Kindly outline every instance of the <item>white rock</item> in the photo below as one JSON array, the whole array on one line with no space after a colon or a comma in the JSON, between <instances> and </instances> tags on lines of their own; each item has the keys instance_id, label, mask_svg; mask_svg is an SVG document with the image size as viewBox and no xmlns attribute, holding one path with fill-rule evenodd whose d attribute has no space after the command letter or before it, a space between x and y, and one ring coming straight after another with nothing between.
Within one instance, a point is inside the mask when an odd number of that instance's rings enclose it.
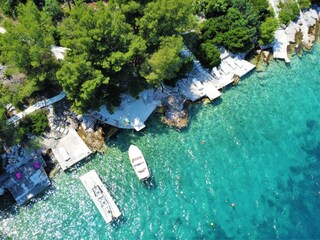
<instances>
[{"instance_id":1,"label":"white rock","mask_svg":"<svg viewBox=\"0 0 320 240\"><path fill-rule=\"evenodd\" d=\"M65 56L66 50L68 50L68 48L57 46L51 46L51 51L58 60L63 60Z\"/></svg>"},{"instance_id":2,"label":"white rock","mask_svg":"<svg viewBox=\"0 0 320 240\"><path fill-rule=\"evenodd\" d=\"M286 34L287 34L288 40L289 42L293 43L295 42L295 38L296 34L300 29L300 27L297 23L291 22L290 23L288 26L285 30Z\"/></svg>"},{"instance_id":3,"label":"white rock","mask_svg":"<svg viewBox=\"0 0 320 240\"><path fill-rule=\"evenodd\" d=\"M6 105L6 108L8 112L15 110L15 107L10 103Z\"/></svg>"},{"instance_id":4,"label":"white rock","mask_svg":"<svg viewBox=\"0 0 320 240\"><path fill-rule=\"evenodd\" d=\"M268 58L270 54L270 52L268 51L263 51L263 53L266 59L267 58Z\"/></svg>"},{"instance_id":5,"label":"white rock","mask_svg":"<svg viewBox=\"0 0 320 240\"><path fill-rule=\"evenodd\" d=\"M279 59L284 59L286 63L287 62L290 62L289 57L288 59L287 47L289 44L288 37L284 29L279 28L279 29L275 31L275 38L273 48L273 54L274 58Z\"/></svg>"},{"instance_id":6,"label":"white rock","mask_svg":"<svg viewBox=\"0 0 320 240\"><path fill-rule=\"evenodd\" d=\"M306 24L308 27L313 26L316 24L317 18L315 18L313 17L311 12L308 11L304 13L303 16L304 19Z\"/></svg>"},{"instance_id":7,"label":"white rock","mask_svg":"<svg viewBox=\"0 0 320 240\"><path fill-rule=\"evenodd\" d=\"M80 123L83 119L83 116L81 115L77 115L76 118Z\"/></svg>"},{"instance_id":8,"label":"white rock","mask_svg":"<svg viewBox=\"0 0 320 240\"><path fill-rule=\"evenodd\" d=\"M0 27L0 33L3 34L7 31L2 27Z\"/></svg>"},{"instance_id":9,"label":"white rock","mask_svg":"<svg viewBox=\"0 0 320 240\"><path fill-rule=\"evenodd\" d=\"M313 18L317 20L319 20L319 17L317 11L314 9L310 9L309 11L311 14L312 18Z\"/></svg>"}]
</instances>

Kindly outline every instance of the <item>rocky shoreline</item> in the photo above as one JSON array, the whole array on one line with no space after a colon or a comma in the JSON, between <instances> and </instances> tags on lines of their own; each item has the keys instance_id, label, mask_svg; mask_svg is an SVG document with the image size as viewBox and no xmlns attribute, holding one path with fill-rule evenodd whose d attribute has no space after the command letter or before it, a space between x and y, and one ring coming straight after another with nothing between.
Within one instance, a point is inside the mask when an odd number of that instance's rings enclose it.
<instances>
[{"instance_id":1,"label":"rocky shoreline","mask_svg":"<svg viewBox=\"0 0 320 240\"><path fill-rule=\"evenodd\" d=\"M86 115L82 116L76 116L70 112L65 115L69 116L66 123L71 127L77 130L82 138L92 150L100 150L106 148L103 144L107 136L108 137L115 133L118 129L111 126L107 129L105 124L99 125L97 120ZM189 116L189 107L191 103L180 95L175 95L171 94L163 98L161 102L162 122L172 127L180 129L188 126ZM287 56L291 56L292 54L300 52L302 50L307 51L311 50L314 43L318 37L319 31L319 16L317 20L318 21L308 20L309 24L308 37L309 41L307 44L303 39L302 31L298 31L297 25L301 23L300 18L295 23L291 22L287 28L283 29L286 33L290 33L290 44L287 45L286 52ZM278 59L274 57L273 46L269 46L268 48L263 47L256 50L256 53L250 60L255 63L257 67L257 71L263 71L263 69L259 67L263 62L265 68L272 59ZM52 148L62 136L62 135L54 131L46 136L49 141L44 141L46 148ZM305 15L315 19L315 9L311 9L305 12ZM291 30L294 28L295 32ZM239 77L236 79L239 81Z\"/></svg>"},{"instance_id":2,"label":"rocky shoreline","mask_svg":"<svg viewBox=\"0 0 320 240\"><path fill-rule=\"evenodd\" d=\"M42 153L45 155L51 152L47 150L54 148L62 137L67 133L69 128L76 129L81 137L92 151L103 151L105 148L105 139L116 132L118 128L104 124L104 123L89 115L77 116L69 110L67 99L48 107L49 111L48 119L51 131L43 135L41 139L42 146ZM312 8L307 11L301 13L299 19L295 22L291 22L287 27L281 26L275 34L275 40L273 45L267 46L260 46L255 55L251 59L257 67L257 71L263 71L266 66L272 58L277 59L283 59L287 62L290 62L289 58L290 54L299 52L302 50L310 50L318 37L319 31L319 24L320 8ZM180 129L188 126L189 112L190 101L181 94L172 94L176 91L167 86L168 94L161 99L162 122L170 126ZM205 72L205 77L212 76L217 76L217 70L221 71L221 66L210 74L207 69L202 69L198 72ZM231 82L237 82L241 78L235 74ZM193 102L207 98L202 97ZM280 49L278 49L280 43Z\"/></svg>"},{"instance_id":3,"label":"rocky shoreline","mask_svg":"<svg viewBox=\"0 0 320 240\"><path fill-rule=\"evenodd\" d=\"M273 54L274 59L281 59L285 60L288 64L290 61L289 57L291 52L287 50L290 48L290 45L294 44L297 49L300 45L309 51L312 47L316 39L316 27L319 21L320 13L320 7L315 7L300 13L299 18L294 22L289 22L288 26L282 25L275 33L275 38L274 42L272 46Z\"/></svg>"},{"instance_id":4,"label":"rocky shoreline","mask_svg":"<svg viewBox=\"0 0 320 240\"><path fill-rule=\"evenodd\" d=\"M290 58L293 54L303 55L303 51L310 51L318 38L319 34L320 7L314 7L300 13L298 19L294 22L290 22L288 26L282 25L280 27L275 33L275 39L273 43L267 46L260 46L256 49L256 53L251 57L249 57L249 61L255 64L257 71L264 71L267 66L272 59L282 59L289 64ZM166 106L164 109L164 113L163 122L173 127L182 128L188 126L188 107L182 107L182 104L176 101L175 106ZM241 79L239 77L233 82L235 83ZM181 126L181 119L183 119L183 123Z\"/></svg>"},{"instance_id":5,"label":"rocky shoreline","mask_svg":"<svg viewBox=\"0 0 320 240\"><path fill-rule=\"evenodd\" d=\"M267 66L272 59L282 59L289 63L290 61L290 57L294 54L302 55L304 51L310 51L312 48L319 35L319 30L320 8L316 7L300 13L298 20L294 22L290 22L289 26L282 25L275 33L275 38L274 43L268 46L260 46L256 49L256 53L248 60L257 66L257 71L264 71ZM188 126L188 108L182 106L178 101L175 105L164 108L164 118L163 122L173 127L182 128ZM181 126L180 120L182 117L184 121ZM238 77L234 82L238 82L241 79ZM173 110L178 109L180 110Z\"/></svg>"}]
</instances>

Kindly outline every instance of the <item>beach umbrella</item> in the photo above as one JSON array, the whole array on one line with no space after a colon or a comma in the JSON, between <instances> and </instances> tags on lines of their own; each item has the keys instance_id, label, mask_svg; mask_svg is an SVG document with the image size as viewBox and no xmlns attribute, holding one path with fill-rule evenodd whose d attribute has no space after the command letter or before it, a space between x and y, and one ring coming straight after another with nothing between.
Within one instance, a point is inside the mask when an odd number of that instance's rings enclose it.
<instances>
[{"instance_id":1,"label":"beach umbrella","mask_svg":"<svg viewBox=\"0 0 320 240\"><path fill-rule=\"evenodd\" d=\"M22 176L21 172L17 172L15 175L17 179L21 179L22 177Z\"/></svg>"},{"instance_id":2,"label":"beach umbrella","mask_svg":"<svg viewBox=\"0 0 320 240\"><path fill-rule=\"evenodd\" d=\"M35 169L39 169L40 168L40 164L38 162L34 162L33 165Z\"/></svg>"}]
</instances>

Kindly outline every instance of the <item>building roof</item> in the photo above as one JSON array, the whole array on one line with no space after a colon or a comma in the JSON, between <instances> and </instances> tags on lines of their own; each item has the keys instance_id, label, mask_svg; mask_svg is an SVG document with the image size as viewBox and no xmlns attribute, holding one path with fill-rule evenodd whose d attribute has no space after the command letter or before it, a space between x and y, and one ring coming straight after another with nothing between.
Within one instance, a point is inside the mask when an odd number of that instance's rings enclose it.
<instances>
[{"instance_id":1,"label":"building roof","mask_svg":"<svg viewBox=\"0 0 320 240\"><path fill-rule=\"evenodd\" d=\"M68 133L65 137L61 139L56 148L52 150L54 154L62 169L65 170L77 163L88 156L92 153L90 149L88 147L83 141L74 129L70 129Z\"/></svg>"},{"instance_id":2,"label":"building roof","mask_svg":"<svg viewBox=\"0 0 320 240\"><path fill-rule=\"evenodd\" d=\"M5 188L9 190L15 199L18 204L21 205L33 197L38 194L51 185L51 183L43 167L45 163L41 155L34 152L30 153L28 150L18 145L7 150L6 153L2 155L3 159L8 162L6 169L6 175L1 176L0 183L0 188Z\"/></svg>"}]
</instances>

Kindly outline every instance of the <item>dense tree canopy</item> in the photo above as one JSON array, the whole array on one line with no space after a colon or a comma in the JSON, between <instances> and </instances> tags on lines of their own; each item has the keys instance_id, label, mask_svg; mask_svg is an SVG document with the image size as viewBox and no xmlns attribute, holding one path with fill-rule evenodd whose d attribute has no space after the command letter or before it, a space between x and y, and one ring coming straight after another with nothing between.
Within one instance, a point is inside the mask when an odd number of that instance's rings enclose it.
<instances>
[{"instance_id":1,"label":"dense tree canopy","mask_svg":"<svg viewBox=\"0 0 320 240\"><path fill-rule=\"evenodd\" d=\"M14 16L15 16L16 12L16 8L21 1L19 0L1 0L0 3L0 7L3 13L7 15ZM25 4L25 1L24 2Z\"/></svg>"},{"instance_id":2,"label":"dense tree canopy","mask_svg":"<svg viewBox=\"0 0 320 240\"><path fill-rule=\"evenodd\" d=\"M204 11L205 12L205 16L209 18L220 16L225 14L228 9L231 5L231 1L229 0L218 0L214 1L208 0L204 0L203 3L205 4Z\"/></svg>"},{"instance_id":3,"label":"dense tree canopy","mask_svg":"<svg viewBox=\"0 0 320 240\"><path fill-rule=\"evenodd\" d=\"M160 42L160 37L165 36L171 36L176 34L180 34L187 31L191 30L194 25L194 18L192 14L192 0L157 0L149 3L144 10L144 15L139 21L139 31L141 36L147 41L148 45L157 46Z\"/></svg>"},{"instance_id":4,"label":"dense tree canopy","mask_svg":"<svg viewBox=\"0 0 320 240\"><path fill-rule=\"evenodd\" d=\"M57 0L45 0L45 5L43 9L45 13L46 12L47 13L54 23L56 23L62 20L63 16L63 11L61 6Z\"/></svg>"},{"instance_id":5,"label":"dense tree canopy","mask_svg":"<svg viewBox=\"0 0 320 240\"><path fill-rule=\"evenodd\" d=\"M20 121L18 126L19 130L19 133L22 139L26 138L28 134L32 134L38 136L40 135L49 129L49 125L46 113L44 110L38 110L26 116L22 119Z\"/></svg>"},{"instance_id":6,"label":"dense tree canopy","mask_svg":"<svg viewBox=\"0 0 320 240\"><path fill-rule=\"evenodd\" d=\"M17 137L17 132L15 126L11 124L7 123L7 119L5 115L6 111L6 110L1 104L0 107L0 153L1 153L5 145L8 147L8 146L12 146L14 144L19 140Z\"/></svg>"},{"instance_id":7,"label":"dense tree canopy","mask_svg":"<svg viewBox=\"0 0 320 240\"><path fill-rule=\"evenodd\" d=\"M92 100L104 100L105 102L109 95L110 85L117 87L121 85L119 77L124 75L130 71L139 71L133 67L139 64L144 58L146 47L145 41L141 37L134 35L129 24L125 23L125 15L118 9L113 9L101 3L95 10L83 4L76 5L72 10L70 16L63 21L59 29L61 36L61 44L69 48L68 54L57 75L59 80L67 94L68 98L73 102L75 110L82 111L87 108L97 106L97 102Z\"/></svg>"},{"instance_id":8,"label":"dense tree canopy","mask_svg":"<svg viewBox=\"0 0 320 240\"><path fill-rule=\"evenodd\" d=\"M108 4L98 3L95 9L79 3L71 10L70 16L64 19L58 28L61 36L61 44L70 49L57 74L59 80L68 97L73 103L74 109L81 112L89 108L98 107L100 103L106 103L113 93L125 91L133 78L139 78L153 85L159 85L162 81L174 78L179 71L184 61L180 55L183 46L182 38L175 35L191 28L193 18L190 6L185 4L182 0L176 1L170 0L170 4L164 4L163 0L149 2L143 1L124 1L116 0Z\"/></svg>"},{"instance_id":9,"label":"dense tree canopy","mask_svg":"<svg viewBox=\"0 0 320 240\"><path fill-rule=\"evenodd\" d=\"M261 36L259 40L259 44L264 45L270 44L274 39L274 33L276 29L277 29L279 25L278 20L272 17L268 17L260 26L260 28Z\"/></svg>"},{"instance_id":10,"label":"dense tree canopy","mask_svg":"<svg viewBox=\"0 0 320 240\"><path fill-rule=\"evenodd\" d=\"M18 8L18 22L7 21L3 24L7 32L1 36L0 41L1 60L10 67L8 73L20 72L25 74L27 77L23 83L17 86L16 97L17 101L21 101L26 97L30 96L35 91L44 89L55 80L55 73L58 66L50 50L52 44L54 44L53 33L54 28L49 17L46 12L39 11L33 2L29 1L26 5L21 4Z\"/></svg>"},{"instance_id":11,"label":"dense tree canopy","mask_svg":"<svg viewBox=\"0 0 320 240\"><path fill-rule=\"evenodd\" d=\"M112 0L99 2L88 0L14 0L1 0L0 5L2 12L15 17L14 21L6 21L4 26L8 32L0 36L0 45L1 61L10 67L6 75L16 72L23 73L27 78L9 90L3 87L7 102L17 103L22 101L36 91L45 90L53 84L59 84L58 88L63 88L75 111L84 112L101 104L116 103L115 99L122 92L132 92L132 88L136 83L145 86L158 86L164 81L175 79L187 60L181 54L185 43L206 67L213 67L220 64L220 53L217 47L224 47L232 52L248 52L259 44L268 44L273 41L273 36L278 24L271 11L267 0ZM281 5L280 20L286 23L296 17L299 11L298 6L294 0L287 0ZM50 48L54 43L68 48L65 60L59 62L53 58ZM298 0L302 9L310 6L310 0ZM186 40L189 35L196 36L190 45ZM200 21L196 22L197 16ZM313 3L319 0L312 0Z\"/></svg>"},{"instance_id":12,"label":"dense tree canopy","mask_svg":"<svg viewBox=\"0 0 320 240\"><path fill-rule=\"evenodd\" d=\"M204 66L211 68L217 66L221 63L220 55L220 51L217 48L213 42L207 41L200 45L200 57Z\"/></svg>"},{"instance_id":13,"label":"dense tree canopy","mask_svg":"<svg viewBox=\"0 0 320 240\"><path fill-rule=\"evenodd\" d=\"M299 7L296 1L294 0L289 0L284 2L281 2L280 4L281 10L279 13L279 17L282 23L287 24L291 21L295 20L298 17L299 13Z\"/></svg>"},{"instance_id":14,"label":"dense tree canopy","mask_svg":"<svg viewBox=\"0 0 320 240\"><path fill-rule=\"evenodd\" d=\"M251 50L257 42L260 35L259 27L266 17L270 15L268 8L268 2L265 0L254 1L238 0L233 0L231 1L224 1L224 5L228 9L223 8L218 17L214 17L210 18L203 23L201 27L201 38L203 42L210 41L215 44L226 47L229 50L233 52L246 51ZM223 2L222 0L217 2L213 1L216 5L217 3L220 7ZM214 3L210 3L206 6L209 6Z\"/></svg>"},{"instance_id":15,"label":"dense tree canopy","mask_svg":"<svg viewBox=\"0 0 320 240\"><path fill-rule=\"evenodd\" d=\"M8 15L12 17L16 17L17 15L17 9L19 4L25 4L29 1L27 0L1 0L0 3L0 8L5 15ZM45 4L45 0L28 0L31 1L38 7L39 11L40 10L43 8L46 3Z\"/></svg>"},{"instance_id":16,"label":"dense tree canopy","mask_svg":"<svg viewBox=\"0 0 320 240\"><path fill-rule=\"evenodd\" d=\"M301 9L306 9L310 7L311 5L311 0L298 0L299 5Z\"/></svg>"},{"instance_id":17,"label":"dense tree canopy","mask_svg":"<svg viewBox=\"0 0 320 240\"><path fill-rule=\"evenodd\" d=\"M142 71L142 75L146 78L147 82L153 85L158 86L165 80L169 80L175 78L177 74L182 66L184 62L184 58L180 54L182 50L183 46L183 42L182 37L176 36L172 36L168 37L162 37L160 40L160 46L159 50L152 54L147 60Z\"/></svg>"}]
</instances>

